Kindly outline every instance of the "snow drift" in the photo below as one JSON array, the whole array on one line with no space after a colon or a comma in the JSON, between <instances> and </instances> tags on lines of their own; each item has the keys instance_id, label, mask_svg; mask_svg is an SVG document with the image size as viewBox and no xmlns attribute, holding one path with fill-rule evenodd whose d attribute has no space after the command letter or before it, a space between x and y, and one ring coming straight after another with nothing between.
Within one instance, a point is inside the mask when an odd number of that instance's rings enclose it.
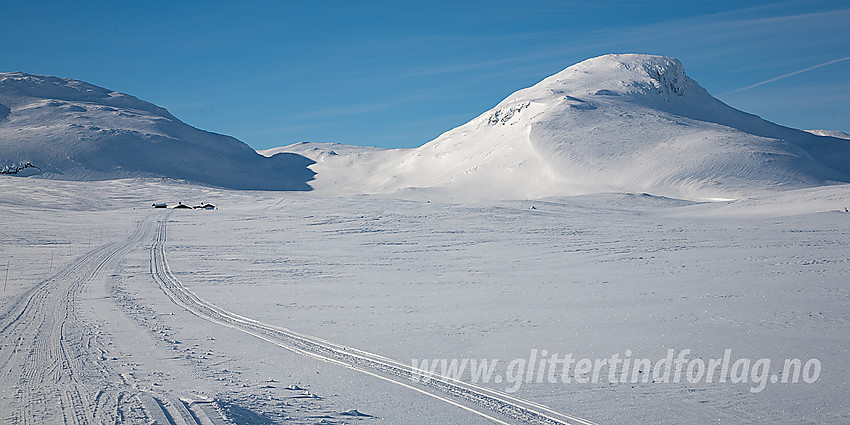
<instances>
[{"instance_id":1,"label":"snow drift","mask_svg":"<svg viewBox=\"0 0 850 425\"><path fill-rule=\"evenodd\" d=\"M318 173L314 188L335 193L384 193L415 197L522 199L601 192L643 192L689 199L737 198L779 189L790 189L850 181L850 141L816 135L776 125L722 103L685 74L682 64L677 59L648 55L626 54L601 56L573 65L529 88L518 91L484 114L416 149L356 150L299 144L260 153L297 152L318 161L311 168Z\"/></svg>"},{"instance_id":2,"label":"snow drift","mask_svg":"<svg viewBox=\"0 0 850 425\"><path fill-rule=\"evenodd\" d=\"M293 153L284 153L266 158L235 138L203 131L185 124L162 108L129 95L112 91L76 80L15 72L0 74L0 169L20 175L42 174L47 177L75 180L94 180L127 177L169 177L236 189L310 190L308 183L315 174L306 167L313 162Z\"/></svg>"}]
</instances>

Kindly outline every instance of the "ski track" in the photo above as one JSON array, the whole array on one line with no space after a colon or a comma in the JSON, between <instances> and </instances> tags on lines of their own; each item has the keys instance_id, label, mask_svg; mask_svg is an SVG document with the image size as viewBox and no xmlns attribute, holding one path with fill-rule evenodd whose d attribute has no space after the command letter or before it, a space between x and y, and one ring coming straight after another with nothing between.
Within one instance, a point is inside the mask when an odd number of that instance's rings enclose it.
<instances>
[{"instance_id":1,"label":"ski track","mask_svg":"<svg viewBox=\"0 0 850 425\"><path fill-rule=\"evenodd\" d=\"M83 322L78 313L77 297L92 283L101 281L136 246L151 239L156 230L156 216L150 214L138 223L126 241L105 244L89 251L53 276L35 285L8 304L0 314L0 333L3 337L0 347L0 385L12 396L0 398L0 419L3 423L24 425L50 423L70 425L136 423L175 425L223 424L228 422L214 414L211 418L206 412L217 412L213 401L189 401L162 394L154 395L139 389L126 374L110 366L96 326ZM204 409L204 404L214 407Z\"/></svg>"},{"instance_id":2,"label":"ski track","mask_svg":"<svg viewBox=\"0 0 850 425\"><path fill-rule=\"evenodd\" d=\"M488 410L523 424L582 425L593 425L591 421L557 412L541 404L524 400L487 388L437 375L433 375L376 354L333 343L316 337L300 334L284 328L271 325L228 311L199 297L185 287L170 271L165 254L168 213L160 220L155 240L150 253L150 271L162 290L174 303L203 319L247 333L291 351L361 372L424 394L501 424L510 423L489 414Z\"/></svg>"}]
</instances>

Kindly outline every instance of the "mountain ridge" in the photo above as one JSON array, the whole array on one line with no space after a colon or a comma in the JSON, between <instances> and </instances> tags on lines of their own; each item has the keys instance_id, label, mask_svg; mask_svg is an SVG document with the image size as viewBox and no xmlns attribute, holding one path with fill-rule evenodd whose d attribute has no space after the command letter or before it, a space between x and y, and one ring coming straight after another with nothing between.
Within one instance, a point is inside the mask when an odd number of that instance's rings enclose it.
<instances>
[{"instance_id":1,"label":"mountain ridge","mask_svg":"<svg viewBox=\"0 0 850 425\"><path fill-rule=\"evenodd\" d=\"M232 137L204 131L184 123L163 108L130 95L114 91L77 80L57 77L13 72L0 75L0 169L30 162L39 170L30 169L28 175L35 173L54 178L76 180L95 180L128 177L167 177L238 189L311 190L307 182L315 175L307 167L312 161L295 154L284 153L271 158L262 157L246 144Z\"/></svg>"},{"instance_id":2,"label":"mountain ridge","mask_svg":"<svg viewBox=\"0 0 850 425\"><path fill-rule=\"evenodd\" d=\"M74 180L131 177L170 177L237 189L314 190L333 195L379 194L402 197L456 200L479 199L526 199L605 192L645 193L692 200L733 199L775 191L850 182L850 141L832 136L838 133L795 130L772 123L722 103L689 77L679 60L657 55L611 54L585 60L510 95L489 110L415 149L363 148L337 144L297 144L258 152L233 137L207 132L185 124L163 108L132 96L73 79L13 72L0 74L0 170L15 170L22 174Z\"/></svg>"}]
</instances>

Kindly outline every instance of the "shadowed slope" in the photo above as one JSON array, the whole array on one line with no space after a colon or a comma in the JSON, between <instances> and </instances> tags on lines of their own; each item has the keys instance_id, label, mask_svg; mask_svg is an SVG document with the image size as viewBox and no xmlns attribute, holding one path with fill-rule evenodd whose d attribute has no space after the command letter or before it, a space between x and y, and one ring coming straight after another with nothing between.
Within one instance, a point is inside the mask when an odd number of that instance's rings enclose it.
<instances>
[{"instance_id":1,"label":"shadowed slope","mask_svg":"<svg viewBox=\"0 0 850 425\"><path fill-rule=\"evenodd\" d=\"M183 123L164 109L126 94L111 91L81 81L15 72L0 75L0 167L30 162L47 177L76 180L107 179L126 177L170 177L236 189L310 190L308 183L315 173L306 168L313 162L303 156L289 153L266 158L235 138L200 130Z\"/></svg>"}]
</instances>

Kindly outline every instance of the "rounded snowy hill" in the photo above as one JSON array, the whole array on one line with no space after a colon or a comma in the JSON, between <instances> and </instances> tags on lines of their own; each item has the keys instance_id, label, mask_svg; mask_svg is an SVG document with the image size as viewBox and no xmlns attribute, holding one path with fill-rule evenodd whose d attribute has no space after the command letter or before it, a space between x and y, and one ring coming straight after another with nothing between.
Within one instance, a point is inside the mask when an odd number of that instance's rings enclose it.
<instances>
[{"instance_id":1,"label":"rounded snowy hill","mask_svg":"<svg viewBox=\"0 0 850 425\"><path fill-rule=\"evenodd\" d=\"M723 199L749 196L774 190L799 188L850 181L850 141L820 136L776 125L722 103L685 74L682 64L677 59L650 55L627 54L596 57L572 66L531 87L512 94L490 111L418 148L376 151L351 151L345 154L327 155L298 144L292 150L309 156L318 163L310 167L317 172L314 188L335 193L383 193L416 197L518 199L602 192L642 192L688 199Z\"/></svg>"},{"instance_id":2,"label":"rounded snowy hill","mask_svg":"<svg viewBox=\"0 0 850 425\"><path fill-rule=\"evenodd\" d=\"M0 74L0 173L41 174L47 177L77 180L108 179L126 177L167 177L238 189L309 190L308 182L315 174L306 167L313 162L298 154L284 153L268 158L260 155L244 143L234 138L197 129L178 120L165 109L123 93L119 93L76 80L15 72Z\"/></svg>"}]
</instances>

